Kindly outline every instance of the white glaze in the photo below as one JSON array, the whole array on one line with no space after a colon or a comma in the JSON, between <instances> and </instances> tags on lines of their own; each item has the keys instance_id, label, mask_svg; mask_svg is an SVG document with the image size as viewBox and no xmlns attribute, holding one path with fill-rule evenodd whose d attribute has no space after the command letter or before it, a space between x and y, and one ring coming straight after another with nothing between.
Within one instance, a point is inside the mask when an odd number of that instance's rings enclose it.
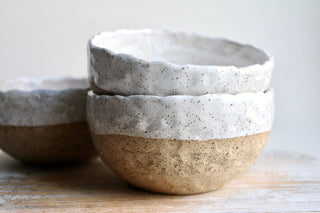
<instances>
[{"instance_id":1,"label":"white glaze","mask_svg":"<svg viewBox=\"0 0 320 213\"><path fill-rule=\"evenodd\" d=\"M157 30L120 30L115 32L104 32L95 36L88 42L88 52L89 80L102 90L116 94L127 95L137 94L158 95L162 96L179 94L180 95L192 95L215 94L225 93L234 94L245 92L262 92L269 88L273 66L273 58L269 56L266 52L250 45L240 44L229 40L179 32L173 32Z\"/></svg>"},{"instance_id":2,"label":"white glaze","mask_svg":"<svg viewBox=\"0 0 320 213\"><path fill-rule=\"evenodd\" d=\"M61 124L86 121L86 98L89 85L87 79L57 78L41 78L37 79L20 79L10 80L0 79L0 125L21 126L37 126Z\"/></svg>"},{"instance_id":3,"label":"white glaze","mask_svg":"<svg viewBox=\"0 0 320 213\"><path fill-rule=\"evenodd\" d=\"M266 92L252 93L243 93L235 95L225 94L211 94L199 96L166 96L162 97L156 96L135 95L131 96L120 96L96 95L91 90L88 94L87 109L87 118L91 131L96 134L119 134L139 137L159 139L196 140L204 140L230 138L251 135L264 132L271 130L274 112L274 104L273 89Z\"/></svg>"}]
</instances>

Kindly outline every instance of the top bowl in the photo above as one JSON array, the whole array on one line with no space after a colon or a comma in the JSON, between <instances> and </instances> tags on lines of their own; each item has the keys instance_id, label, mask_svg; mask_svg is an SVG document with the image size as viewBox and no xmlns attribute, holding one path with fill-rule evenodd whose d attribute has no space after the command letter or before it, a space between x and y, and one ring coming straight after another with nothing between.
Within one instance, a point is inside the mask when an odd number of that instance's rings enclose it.
<instances>
[{"instance_id":1,"label":"top bowl","mask_svg":"<svg viewBox=\"0 0 320 213\"><path fill-rule=\"evenodd\" d=\"M229 40L179 32L174 32L158 30L120 30L113 32L103 32L90 39L88 45L89 67L89 81L94 92L99 94L142 95L157 95L161 96L172 95L195 95L228 93L233 94L248 92L262 92L269 88L273 66L273 58L264 51L253 46L237 43Z\"/></svg>"}]
</instances>

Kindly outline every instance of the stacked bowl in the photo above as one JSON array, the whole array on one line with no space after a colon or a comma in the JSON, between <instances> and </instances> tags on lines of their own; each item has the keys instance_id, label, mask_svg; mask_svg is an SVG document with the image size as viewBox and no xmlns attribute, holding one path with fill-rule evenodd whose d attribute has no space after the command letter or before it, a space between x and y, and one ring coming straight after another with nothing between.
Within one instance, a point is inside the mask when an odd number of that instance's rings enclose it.
<instances>
[{"instance_id":1,"label":"stacked bowl","mask_svg":"<svg viewBox=\"0 0 320 213\"><path fill-rule=\"evenodd\" d=\"M248 170L257 159L268 139L274 114L273 91L269 87L273 65L273 58L263 51L250 45L240 44L229 40L179 32L152 30L122 30L114 32L104 32L93 37L88 43L89 79L92 90L87 95L87 119L94 144L102 160L117 174L129 183L138 187L155 192L171 194L192 194L205 192L217 189L241 172Z\"/></svg>"}]
</instances>

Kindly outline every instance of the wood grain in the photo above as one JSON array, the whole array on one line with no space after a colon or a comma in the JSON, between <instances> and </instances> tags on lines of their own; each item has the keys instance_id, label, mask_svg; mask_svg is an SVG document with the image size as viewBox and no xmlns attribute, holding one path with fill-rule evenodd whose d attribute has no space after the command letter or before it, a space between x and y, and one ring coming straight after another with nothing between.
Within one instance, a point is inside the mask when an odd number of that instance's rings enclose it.
<instances>
[{"instance_id":1,"label":"wood grain","mask_svg":"<svg viewBox=\"0 0 320 213\"><path fill-rule=\"evenodd\" d=\"M57 167L43 168L23 165L4 154L0 152L0 212L123 212L211 212L215 211L222 212L276 212L282 211L295 212L303 212L320 211L320 158L302 154L279 152L264 152L255 166L249 171L236 178L219 190L204 194L185 196L171 196L150 193L130 186L112 173L99 159L85 165L61 168Z\"/></svg>"}]
</instances>

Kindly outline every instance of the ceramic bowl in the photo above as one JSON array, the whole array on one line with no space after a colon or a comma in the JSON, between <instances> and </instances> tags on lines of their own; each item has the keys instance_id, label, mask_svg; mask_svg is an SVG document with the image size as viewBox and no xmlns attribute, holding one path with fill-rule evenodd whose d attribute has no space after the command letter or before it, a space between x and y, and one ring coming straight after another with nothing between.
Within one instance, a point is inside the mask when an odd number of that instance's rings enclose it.
<instances>
[{"instance_id":1,"label":"ceramic bowl","mask_svg":"<svg viewBox=\"0 0 320 213\"><path fill-rule=\"evenodd\" d=\"M91 141L89 130L86 121L86 98L89 85L87 79L57 78L43 78L39 79L0 80L0 148L7 153L17 159L24 162L41 164L72 163L88 161L96 156L96 152Z\"/></svg>"},{"instance_id":2,"label":"ceramic bowl","mask_svg":"<svg viewBox=\"0 0 320 213\"><path fill-rule=\"evenodd\" d=\"M88 48L89 78L92 89L98 94L141 95L157 95L161 96L174 95L190 95L219 94L223 93L234 94L249 92L263 92L269 88L274 59L262 50L250 45L242 44L222 38L215 38L199 35L176 32L156 30L120 30L113 32L104 32L95 36L89 41Z\"/></svg>"},{"instance_id":3,"label":"ceramic bowl","mask_svg":"<svg viewBox=\"0 0 320 213\"><path fill-rule=\"evenodd\" d=\"M104 162L117 174L132 185L151 191L169 194L192 194L206 192L217 189L238 174L249 169L257 159L268 139L273 119L273 90L268 90L267 92L251 93L243 93L235 95L225 94L214 94L198 96L148 96L144 95L120 96L98 95L91 91L88 93L87 108L87 118L94 143L99 154Z\"/></svg>"}]
</instances>

